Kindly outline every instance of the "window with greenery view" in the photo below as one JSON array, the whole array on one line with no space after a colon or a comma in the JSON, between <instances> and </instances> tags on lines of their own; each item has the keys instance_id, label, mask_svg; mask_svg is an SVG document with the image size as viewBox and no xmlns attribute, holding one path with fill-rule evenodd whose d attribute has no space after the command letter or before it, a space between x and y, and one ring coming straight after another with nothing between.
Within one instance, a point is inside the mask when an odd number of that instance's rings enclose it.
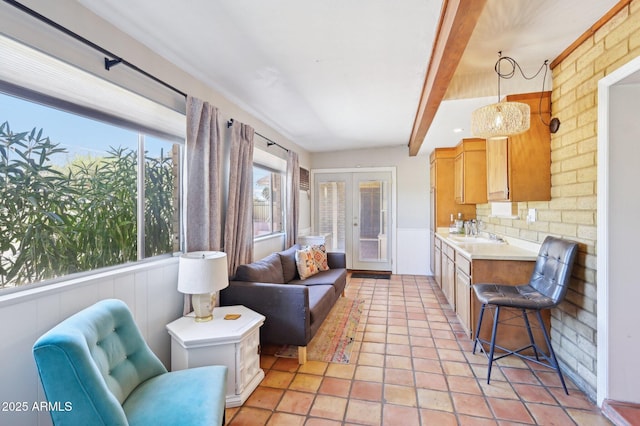
<instances>
[{"instance_id":1,"label":"window with greenery view","mask_svg":"<svg viewBox=\"0 0 640 426\"><path fill-rule=\"evenodd\" d=\"M90 270L122 264L179 250L179 144L0 93L0 288L14 287Z\"/></svg>"},{"instance_id":2,"label":"window with greenery view","mask_svg":"<svg viewBox=\"0 0 640 426\"><path fill-rule=\"evenodd\" d=\"M253 170L254 189L253 200L253 213L254 237L258 237L276 233L283 232L283 174L258 165L254 165Z\"/></svg>"}]
</instances>

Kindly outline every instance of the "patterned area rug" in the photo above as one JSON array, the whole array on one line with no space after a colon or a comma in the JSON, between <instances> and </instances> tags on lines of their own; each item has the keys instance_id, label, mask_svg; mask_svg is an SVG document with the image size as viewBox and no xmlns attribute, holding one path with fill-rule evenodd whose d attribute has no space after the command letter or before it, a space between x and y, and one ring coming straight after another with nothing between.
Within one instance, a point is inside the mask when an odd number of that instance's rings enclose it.
<instances>
[{"instance_id":1,"label":"patterned area rug","mask_svg":"<svg viewBox=\"0 0 640 426\"><path fill-rule=\"evenodd\" d=\"M307 347L307 360L349 364L352 348L360 318L363 310L364 299L358 300L345 297L340 297ZM297 358L297 346L284 345L274 354L278 357Z\"/></svg>"}]
</instances>

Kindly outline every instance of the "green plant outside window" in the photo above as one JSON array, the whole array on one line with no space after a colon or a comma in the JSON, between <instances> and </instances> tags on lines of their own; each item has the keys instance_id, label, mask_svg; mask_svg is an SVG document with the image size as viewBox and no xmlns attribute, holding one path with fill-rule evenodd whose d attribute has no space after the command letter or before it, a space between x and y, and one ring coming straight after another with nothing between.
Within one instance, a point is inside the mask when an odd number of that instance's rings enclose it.
<instances>
[{"instance_id":1,"label":"green plant outside window","mask_svg":"<svg viewBox=\"0 0 640 426\"><path fill-rule=\"evenodd\" d=\"M0 105L15 105L10 109L0 107L0 259L0 288L14 287L67 275L130 262L179 250L179 167L179 145L160 139L57 110L52 113L82 129L87 129L86 134L49 136L46 127L39 127L39 116L15 118L17 106L24 104L33 109L32 103L0 94ZM26 118L34 122L30 128L14 129L12 121L22 121ZM138 187L143 187L144 194L139 194ZM113 139L105 138L105 134L112 135ZM140 152L145 155L139 162ZM137 185L142 178L144 185Z\"/></svg>"}]
</instances>

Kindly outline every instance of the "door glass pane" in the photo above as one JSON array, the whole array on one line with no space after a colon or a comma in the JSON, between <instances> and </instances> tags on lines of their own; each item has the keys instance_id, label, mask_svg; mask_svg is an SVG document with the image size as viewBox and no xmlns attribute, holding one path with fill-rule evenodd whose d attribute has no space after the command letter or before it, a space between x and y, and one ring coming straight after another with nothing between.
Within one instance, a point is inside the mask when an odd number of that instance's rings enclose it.
<instances>
[{"instance_id":1,"label":"door glass pane","mask_svg":"<svg viewBox=\"0 0 640 426\"><path fill-rule=\"evenodd\" d=\"M331 247L326 247L327 251L345 251L346 197L346 185L344 181L329 181L327 182L319 182L317 186L319 191L318 198L318 218L319 216L318 231L321 234L332 234L330 241Z\"/></svg>"},{"instance_id":2,"label":"door glass pane","mask_svg":"<svg viewBox=\"0 0 640 426\"><path fill-rule=\"evenodd\" d=\"M385 181L361 181L359 184L359 197L360 201L359 212L359 238L358 242L359 248L359 260L364 261L369 261L373 260L382 261L386 261L387 257L387 207L385 204Z\"/></svg>"}]
</instances>

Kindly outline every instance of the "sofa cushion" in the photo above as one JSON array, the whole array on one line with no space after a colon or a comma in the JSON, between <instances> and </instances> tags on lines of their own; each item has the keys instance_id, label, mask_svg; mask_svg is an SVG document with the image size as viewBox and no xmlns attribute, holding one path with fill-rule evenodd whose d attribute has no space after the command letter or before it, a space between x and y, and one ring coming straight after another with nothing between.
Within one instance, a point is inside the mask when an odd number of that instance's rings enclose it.
<instances>
[{"instance_id":1,"label":"sofa cushion","mask_svg":"<svg viewBox=\"0 0 640 426\"><path fill-rule=\"evenodd\" d=\"M335 291L332 285L319 285L317 286L309 287L310 324L314 324L318 321L322 322L326 317L333 306L335 302Z\"/></svg>"},{"instance_id":2,"label":"sofa cushion","mask_svg":"<svg viewBox=\"0 0 640 426\"><path fill-rule=\"evenodd\" d=\"M309 286L324 285L334 285L336 282L341 280L343 275L346 277L346 271L343 269L332 269L320 272L315 275L304 280L293 280L288 284L296 284Z\"/></svg>"},{"instance_id":3,"label":"sofa cushion","mask_svg":"<svg viewBox=\"0 0 640 426\"><path fill-rule=\"evenodd\" d=\"M327 252L328 265L330 269L336 269L341 268L346 269L346 257L344 252Z\"/></svg>"},{"instance_id":4,"label":"sofa cushion","mask_svg":"<svg viewBox=\"0 0 640 426\"><path fill-rule=\"evenodd\" d=\"M318 268L314 260L312 250L309 246L304 248L296 251L296 264L301 281L316 274L319 272Z\"/></svg>"},{"instance_id":5,"label":"sofa cushion","mask_svg":"<svg viewBox=\"0 0 640 426\"><path fill-rule=\"evenodd\" d=\"M295 279L299 279L295 256L295 252L300 249L300 245L296 244L288 249L280 252L278 252L281 261L283 272L284 278L284 282L287 283Z\"/></svg>"},{"instance_id":6,"label":"sofa cushion","mask_svg":"<svg viewBox=\"0 0 640 426\"><path fill-rule=\"evenodd\" d=\"M314 261L319 271L325 271L329 269L326 250L324 244L320 245L312 245L311 248L313 256Z\"/></svg>"},{"instance_id":7,"label":"sofa cushion","mask_svg":"<svg viewBox=\"0 0 640 426\"><path fill-rule=\"evenodd\" d=\"M235 280L251 282L278 283L285 283L282 265L280 257L277 253L273 253L258 261L248 264L238 266L236 271Z\"/></svg>"}]
</instances>

